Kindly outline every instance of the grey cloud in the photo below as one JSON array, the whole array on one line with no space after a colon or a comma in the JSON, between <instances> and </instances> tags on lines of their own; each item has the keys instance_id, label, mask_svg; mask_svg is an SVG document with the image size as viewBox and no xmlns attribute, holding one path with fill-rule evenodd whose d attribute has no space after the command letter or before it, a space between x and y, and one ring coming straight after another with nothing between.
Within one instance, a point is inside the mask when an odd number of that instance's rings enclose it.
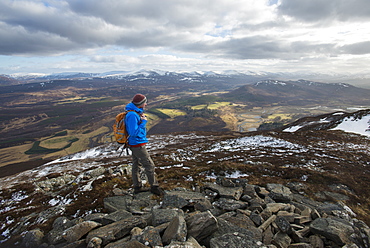
<instances>
[{"instance_id":1,"label":"grey cloud","mask_svg":"<svg viewBox=\"0 0 370 248\"><path fill-rule=\"evenodd\" d=\"M353 20L370 20L370 1L366 0L337 0L333 1L311 0L282 0L278 8L280 14L286 15L296 18L294 19L310 22L316 22L332 20L346 21Z\"/></svg>"},{"instance_id":2,"label":"grey cloud","mask_svg":"<svg viewBox=\"0 0 370 248\"><path fill-rule=\"evenodd\" d=\"M0 44L0 54L7 55L21 54L28 55L37 54L42 55L55 54L62 53L67 50L72 50L80 48L77 43L75 44L64 38L47 33L37 31L31 32L21 27L14 27L10 26L0 23L0 35L1 39Z\"/></svg>"},{"instance_id":3,"label":"grey cloud","mask_svg":"<svg viewBox=\"0 0 370 248\"><path fill-rule=\"evenodd\" d=\"M340 48L341 53L347 54L360 55L366 54L370 54L370 41L364 41L366 42L361 42L348 45L342 46Z\"/></svg>"},{"instance_id":4,"label":"grey cloud","mask_svg":"<svg viewBox=\"0 0 370 248\"><path fill-rule=\"evenodd\" d=\"M232 1L190 0L112 0L108 1L94 0L64 0L50 2L57 5L45 5L40 1L28 1L26 6L16 5L17 1L0 1L0 54L6 55L21 54L54 55L108 46L118 46L129 49L156 48L165 48L173 52L200 53L210 57L216 57L242 59L269 59L273 58L290 59L302 58L311 54L337 55L343 53L360 54L369 53L369 42L365 42L336 48L334 44L326 44L306 42L289 42L289 38L269 36L269 30L275 28L283 30L288 30L291 24L282 18L270 19L266 22L260 21L256 24L248 24L254 22L244 22L245 15L226 33L231 35L227 40L217 41L217 36L212 43L205 38L205 32L212 32L212 27L220 23L227 24L228 11L233 10L237 7ZM311 0L283 0L277 12L305 21L314 22L334 17L340 20L355 18L370 18L370 0L337 0L333 1ZM247 33L248 37L232 37L233 32L240 34Z\"/></svg>"},{"instance_id":5,"label":"grey cloud","mask_svg":"<svg viewBox=\"0 0 370 248\"><path fill-rule=\"evenodd\" d=\"M179 0L175 1L169 0L153 0L149 1L145 0L137 0L133 1L129 0L114 0L110 1L92 0L87 1L83 0L68 0L69 5L74 12L88 16L94 16L102 19L109 23L120 26L129 27L150 28L157 25L180 28L197 28L199 24L209 20L210 15L209 14L214 12L209 12L204 10L208 10L218 3L210 5L208 1L199 1Z\"/></svg>"},{"instance_id":6,"label":"grey cloud","mask_svg":"<svg viewBox=\"0 0 370 248\"><path fill-rule=\"evenodd\" d=\"M276 59L278 58L291 60L292 59L300 59L303 57L315 54L325 54L330 55L337 52L335 48L335 44L326 44L328 43L317 44L303 41L290 43L285 41L266 36L256 36L252 37L236 39L231 39L226 41L214 43L200 43L202 42L187 44L177 48L187 52L196 52L206 54L210 56L230 58L241 59Z\"/></svg>"},{"instance_id":7,"label":"grey cloud","mask_svg":"<svg viewBox=\"0 0 370 248\"><path fill-rule=\"evenodd\" d=\"M126 48L138 48L170 46L175 43L190 39L192 32L197 32L197 28L208 18L201 14L199 9L194 9L184 1L145 1L141 0L133 1L93 1L72 0L68 2L60 1L58 6L46 6L39 2L28 2L28 6L20 6L10 1L0 1L0 33L11 33L7 38L0 40L1 54L22 54L26 53L43 54L49 47L50 55L64 47L66 53L79 48L86 49L112 45L122 46ZM62 45L52 42L62 40ZM37 42L33 37L39 35ZM46 39L53 36L51 40ZM14 37L13 42L10 40Z\"/></svg>"}]
</instances>

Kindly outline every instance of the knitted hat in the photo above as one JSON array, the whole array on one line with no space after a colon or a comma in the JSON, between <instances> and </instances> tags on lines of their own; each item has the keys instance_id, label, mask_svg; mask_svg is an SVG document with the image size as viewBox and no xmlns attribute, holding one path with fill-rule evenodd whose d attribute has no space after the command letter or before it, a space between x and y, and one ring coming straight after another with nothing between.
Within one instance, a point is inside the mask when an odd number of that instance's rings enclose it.
<instances>
[{"instance_id":1,"label":"knitted hat","mask_svg":"<svg viewBox=\"0 0 370 248\"><path fill-rule=\"evenodd\" d=\"M137 106L139 106L146 102L147 102L147 98L143 95L141 94L137 94L133 97L132 102L132 103L136 105Z\"/></svg>"}]
</instances>

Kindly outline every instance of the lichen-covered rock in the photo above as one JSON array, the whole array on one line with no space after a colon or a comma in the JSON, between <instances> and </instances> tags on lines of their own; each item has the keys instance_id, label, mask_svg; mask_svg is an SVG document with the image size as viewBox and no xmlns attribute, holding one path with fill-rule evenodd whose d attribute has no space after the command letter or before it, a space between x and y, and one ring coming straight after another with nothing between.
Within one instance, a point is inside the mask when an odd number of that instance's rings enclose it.
<instances>
[{"instance_id":1,"label":"lichen-covered rock","mask_svg":"<svg viewBox=\"0 0 370 248\"><path fill-rule=\"evenodd\" d=\"M101 239L102 241L102 245L106 245L110 242L120 239L129 234L131 230L135 227L138 227L143 228L146 226L146 222L140 217L132 217L130 218L118 221L108 225L95 229L88 233L88 234L86 239L89 243L92 238L97 237Z\"/></svg>"},{"instance_id":2,"label":"lichen-covered rock","mask_svg":"<svg viewBox=\"0 0 370 248\"><path fill-rule=\"evenodd\" d=\"M270 197L277 202L281 202L286 203L291 202L293 199L293 195L289 188L284 186L280 184L267 184L267 189L270 193L269 192L269 197Z\"/></svg>"},{"instance_id":3,"label":"lichen-covered rock","mask_svg":"<svg viewBox=\"0 0 370 248\"><path fill-rule=\"evenodd\" d=\"M238 248L242 247L255 248L259 248L261 247L261 243L251 240L249 236L242 233L238 233L236 232L234 233L228 233L218 237L212 238L210 241L210 248L226 248L224 247L231 248Z\"/></svg>"},{"instance_id":4,"label":"lichen-covered rock","mask_svg":"<svg viewBox=\"0 0 370 248\"><path fill-rule=\"evenodd\" d=\"M354 232L354 230L352 226L348 223L330 218L320 218L313 221L310 226L311 230L313 233L321 235L341 246L351 243L351 236Z\"/></svg>"},{"instance_id":5,"label":"lichen-covered rock","mask_svg":"<svg viewBox=\"0 0 370 248\"><path fill-rule=\"evenodd\" d=\"M187 228L185 220L183 216L179 215L179 216L174 217L170 223L169 224L164 233L162 238L164 244L170 244L172 240L173 241L179 241L183 242L186 241L187 233Z\"/></svg>"},{"instance_id":6,"label":"lichen-covered rock","mask_svg":"<svg viewBox=\"0 0 370 248\"><path fill-rule=\"evenodd\" d=\"M182 210L176 209L153 209L152 212L152 222L153 226L158 226L165 223L170 222L173 218L178 216L180 215L184 216L184 214Z\"/></svg>"},{"instance_id":7,"label":"lichen-covered rock","mask_svg":"<svg viewBox=\"0 0 370 248\"><path fill-rule=\"evenodd\" d=\"M210 211L205 211L207 212L196 213L187 217L186 219L186 223L188 228L188 237L193 237L199 241L201 242L203 240L209 236L218 229L218 222L216 218L212 215Z\"/></svg>"},{"instance_id":8,"label":"lichen-covered rock","mask_svg":"<svg viewBox=\"0 0 370 248\"><path fill-rule=\"evenodd\" d=\"M44 237L44 233L39 229L33 229L35 230L28 231L25 235L22 242L22 247L31 248L36 248L40 247L41 244Z\"/></svg>"},{"instance_id":9,"label":"lichen-covered rock","mask_svg":"<svg viewBox=\"0 0 370 248\"><path fill-rule=\"evenodd\" d=\"M63 236L63 237L66 241L70 243L74 242L78 240L90 231L95 228L99 226L101 226L101 224L93 221L84 221L73 226L64 231Z\"/></svg>"},{"instance_id":10,"label":"lichen-covered rock","mask_svg":"<svg viewBox=\"0 0 370 248\"><path fill-rule=\"evenodd\" d=\"M207 189L209 189L217 193L220 197L225 198L233 199L235 200L239 200L243 193L243 187L224 187L220 185L216 184L208 183L203 186Z\"/></svg>"}]
</instances>

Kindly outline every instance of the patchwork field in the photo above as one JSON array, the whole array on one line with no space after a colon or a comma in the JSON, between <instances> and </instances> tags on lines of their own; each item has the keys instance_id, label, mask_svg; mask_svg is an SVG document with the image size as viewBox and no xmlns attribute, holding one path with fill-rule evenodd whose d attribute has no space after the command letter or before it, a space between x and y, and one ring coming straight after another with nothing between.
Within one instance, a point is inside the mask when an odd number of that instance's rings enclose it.
<instances>
[{"instance_id":1,"label":"patchwork field","mask_svg":"<svg viewBox=\"0 0 370 248\"><path fill-rule=\"evenodd\" d=\"M0 102L0 167L12 164L43 159L50 159L71 154L109 142L114 142L112 135L112 126L116 115L124 110L124 106L129 102L133 95L139 92L147 95L149 102L146 112L149 121L147 126L149 135L154 134L188 131L210 131L214 132L229 131L245 132L259 130L270 130L276 128L305 116L316 115L337 111L349 112L368 107L364 90L352 89L351 93L340 99L330 99L326 96L316 98L317 94L300 96L300 91L290 95L286 87L282 89L276 89L276 84L270 84L259 85L259 89L249 85L234 89L227 83L219 81L199 82L188 81L175 84L171 81L157 81L137 80L134 85L131 80L125 81L115 80L97 79L95 80L57 80L48 83L17 85L2 88ZM280 90L285 94L283 98L275 91ZM328 86L317 84L320 90ZM291 87L291 91L298 87ZM309 97L309 101L303 97ZM361 105L356 103L366 103Z\"/></svg>"}]
</instances>

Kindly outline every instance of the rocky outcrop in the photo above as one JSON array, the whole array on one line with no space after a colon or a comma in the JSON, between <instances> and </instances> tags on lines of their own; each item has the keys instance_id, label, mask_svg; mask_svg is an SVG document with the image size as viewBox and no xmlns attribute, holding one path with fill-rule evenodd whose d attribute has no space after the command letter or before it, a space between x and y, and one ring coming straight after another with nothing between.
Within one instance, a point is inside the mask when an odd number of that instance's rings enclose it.
<instances>
[{"instance_id":1,"label":"rocky outcrop","mask_svg":"<svg viewBox=\"0 0 370 248\"><path fill-rule=\"evenodd\" d=\"M162 247L173 248L177 247L190 248L208 247L212 248L269 247L287 248L302 247L307 248L342 247L370 247L370 229L365 223L350 216L351 212L343 203L323 203L312 200L283 185L277 184L267 184L266 188L248 184L246 180L239 180L223 178L218 178L215 184L208 183L192 191L180 188L169 191L160 200L147 191L133 196L127 191L120 191L120 195L116 195L105 199L104 204L107 213L94 213L78 219L68 219L62 216L55 219L52 230L45 234L39 229L31 230L25 233L22 245L26 247L63 247L68 248L85 247L96 248L105 247L109 248L122 247Z\"/></svg>"}]
</instances>

